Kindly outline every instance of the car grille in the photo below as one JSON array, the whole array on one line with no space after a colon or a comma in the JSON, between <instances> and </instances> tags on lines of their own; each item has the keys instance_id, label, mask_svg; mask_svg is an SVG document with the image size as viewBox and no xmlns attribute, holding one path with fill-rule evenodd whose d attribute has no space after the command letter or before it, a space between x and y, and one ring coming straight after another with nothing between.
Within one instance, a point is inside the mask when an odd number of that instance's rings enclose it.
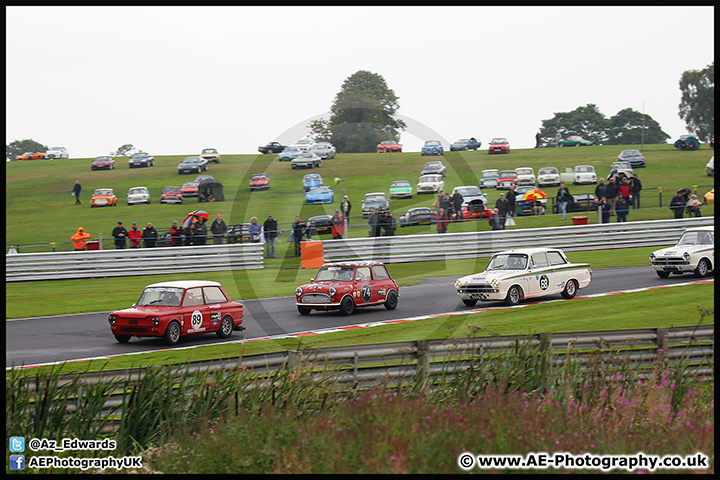
<instances>
[{"instance_id":1,"label":"car grille","mask_svg":"<svg viewBox=\"0 0 720 480\"><path fill-rule=\"evenodd\" d=\"M316 304L331 303L330 295L324 294L314 293L316 294L306 294L301 297L301 302L303 303Z\"/></svg>"},{"instance_id":2,"label":"car grille","mask_svg":"<svg viewBox=\"0 0 720 480\"><path fill-rule=\"evenodd\" d=\"M470 285L462 287L457 290L462 293L473 294L483 294L496 293L497 290L490 284L480 284L476 285Z\"/></svg>"},{"instance_id":3,"label":"car grille","mask_svg":"<svg viewBox=\"0 0 720 480\"><path fill-rule=\"evenodd\" d=\"M418 191L423 192L430 192L434 191L433 187L427 186L420 186L422 187L418 187Z\"/></svg>"},{"instance_id":4,"label":"car grille","mask_svg":"<svg viewBox=\"0 0 720 480\"><path fill-rule=\"evenodd\" d=\"M689 265L689 261L688 261L681 257L667 257L663 258L656 258L656 260L652 261L652 266L672 266Z\"/></svg>"}]
</instances>

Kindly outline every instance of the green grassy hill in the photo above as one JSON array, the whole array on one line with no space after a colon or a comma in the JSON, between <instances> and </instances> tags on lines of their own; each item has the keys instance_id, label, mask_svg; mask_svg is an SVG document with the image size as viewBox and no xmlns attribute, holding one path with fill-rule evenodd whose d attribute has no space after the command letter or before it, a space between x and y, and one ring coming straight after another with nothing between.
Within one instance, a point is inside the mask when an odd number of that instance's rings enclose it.
<instances>
[{"instance_id":1,"label":"green grassy hill","mask_svg":"<svg viewBox=\"0 0 720 480\"><path fill-rule=\"evenodd\" d=\"M48 160L6 163L6 245L25 245L21 251L49 251L48 243L55 242L58 250L70 250L70 237L80 225L97 239L100 232L105 240L104 248L112 248L111 232L119 219L128 227L135 220L142 228L149 220L161 232L166 231L173 220L182 221L192 209L207 209L212 219L219 212L228 224L247 222L255 215L261 224L270 212L278 220L282 229L289 229L296 214L305 219L317 214L332 214L340 204L343 184L335 185L333 178L345 178L345 189L353 205L349 237L365 237L368 230L366 222L360 218L362 199L365 193L379 191L389 193L391 181L405 179L415 185L424 163L438 157L422 157L418 151L399 154L338 154L336 158L324 161L322 168L292 170L288 162L277 162L277 155L223 155L221 164L210 164L209 172L224 184L226 201L209 204L190 199L183 205L167 205L158 203L163 186L176 185L194 179L195 175L178 175L177 166L184 156L156 156L156 166L149 168L128 169L126 157L116 158L116 169L111 171L90 171L90 159ZM487 151L447 152L442 159L449 169L445 182L447 191L458 185L477 184L481 170L489 168L512 168L527 166L537 169L544 166L571 167L577 164L592 164L600 175L605 176L620 150L639 146L590 146L592 147L513 150L507 155L488 155ZM669 145L645 145L644 152L649 166L636 170L644 185L642 211L630 211L629 221L669 218L668 203L677 188L698 186L701 196L712 187L713 179L705 174L705 165L713 152L707 148L689 152L679 151ZM329 206L304 205L302 177L309 172L321 174L325 183L335 190L335 202ZM118 207L90 208L90 197L93 190L101 187L114 189L119 201ZM407 208L432 205L435 195L414 195L411 199L391 200L391 208L397 219ZM128 188L145 185L151 192L153 204L128 206L125 201ZM528 217L520 220L517 228L570 224L570 220L563 221L561 216L547 214L541 217ZM268 191L250 192L248 185L251 173L268 172L272 186ZM450 232L490 229L486 221L450 225ZM434 225L398 229L397 234L435 233ZM70 193L76 179L83 187L82 206L74 206L74 198ZM594 192L594 186L570 186L571 193ZM498 198L498 192L485 191L491 204ZM714 206L705 206L703 215L714 215ZM556 192L554 187L545 192L552 196ZM28 244L43 244L34 249ZM662 209L659 204L662 187Z\"/></svg>"}]
</instances>

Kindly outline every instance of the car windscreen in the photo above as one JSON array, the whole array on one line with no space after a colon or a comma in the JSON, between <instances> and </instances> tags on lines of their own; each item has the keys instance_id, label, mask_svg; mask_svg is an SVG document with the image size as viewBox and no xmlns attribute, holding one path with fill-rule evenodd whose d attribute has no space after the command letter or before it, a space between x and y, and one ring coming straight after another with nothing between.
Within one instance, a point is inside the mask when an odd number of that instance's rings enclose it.
<instances>
[{"instance_id":1,"label":"car windscreen","mask_svg":"<svg viewBox=\"0 0 720 480\"><path fill-rule=\"evenodd\" d=\"M175 307L180 306L180 302L182 298L183 292L183 288L167 287L146 287L137 303L140 306L152 305L161 306L171 306Z\"/></svg>"},{"instance_id":2,"label":"car windscreen","mask_svg":"<svg viewBox=\"0 0 720 480\"><path fill-rule=\"evenodd\" d=\"M133 188L129 190L128 194L132 195L141 194L145 194L147 193L146 189L142 188Z\"/></svg>"},{"instance_id":3,"label":"car windscreen","mask_svg":"<svg viewBox=\"0 0 720 480\"><path fill-rule=\"evenodd\" d=\"M112 190L106 189L99 189L94 191L93 195L100 196L108 196L113 194Z\"/></svg>"},{"instance_id":4,"label":"car windscreen","mask_svg":"<svg viewBox=\"0 0 720 480\"><path fill-rule=\"evenodd\" d=\"M528 260L528 256L525 254L496 254L491 260L486 270L522 270L526 268Z\"/></svg>"},{"instance_id":5,"label":"car windscreen","mask_svg":"<svg viewBox=\"0 0 720 480\"><path fill-rule=\"evenodd\" d=\"M354 277L354 273L355 269L353 267L333 266L325 266L320 268L314 280L315 281L326 281L330 280L343 281L352 281Z\"/></svg>"},{"instance_id":6,"label":"car windscreen","mask_svg":"<svg viewBox=\"0 0 720 480\"><path fill-rule=\"evenodd\" d=\"M689 231L684 233L678 242L678 245L710 244L714 244L713 237L713 232L708 232Z\"/></svg>"},{"instance_id":7,"label":"car windscreen","mask_svg":"<svg viewBox=\"0 0 720 480\"><path fill-rule=\"evenodd\" d=\"M473 186L467 186L465 187L459 187L454 190L456 190L463 196L476 196L482 195L482 194L481 190L477 187Z\"/></svg>"},{"instance_id":8,"label":"car windscreen","mask_svg":"<svg viewBox=\"0 0 720 480\"><path fill-rule=\"evenodd\" d=\"M591 166L579 166L575 168L576 172L584 173L593 172L594 170L595 169Z\"/></svg>"},{"instance_id":9,"label":"car windscreen","mask_svg":"<svg viewBox=\"0 0 720 480\"><path fill-rule=\"evenodd\" d=\"M538 173L540 175L556 174L558 173L556 168L552 167L549 167L545 168L541 168Z\"/></svg>"}]
</instances>

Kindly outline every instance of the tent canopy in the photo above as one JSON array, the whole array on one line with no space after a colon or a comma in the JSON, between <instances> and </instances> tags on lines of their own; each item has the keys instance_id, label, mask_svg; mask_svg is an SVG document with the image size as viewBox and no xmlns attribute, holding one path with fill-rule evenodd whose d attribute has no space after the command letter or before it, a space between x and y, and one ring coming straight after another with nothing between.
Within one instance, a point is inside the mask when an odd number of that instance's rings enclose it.
<instances>
[{"instance_id":1,"label":"tent canopy","mask_svg":"<svg viewBox=\"0 0 720 480\"><path fill-rule=\"evenodd\" d=\"M198 200L199 202L215 200L213 201L225 201L223 191L223 184L214 177L202 178L198 185Z\"/></svg>"}]
</instances>

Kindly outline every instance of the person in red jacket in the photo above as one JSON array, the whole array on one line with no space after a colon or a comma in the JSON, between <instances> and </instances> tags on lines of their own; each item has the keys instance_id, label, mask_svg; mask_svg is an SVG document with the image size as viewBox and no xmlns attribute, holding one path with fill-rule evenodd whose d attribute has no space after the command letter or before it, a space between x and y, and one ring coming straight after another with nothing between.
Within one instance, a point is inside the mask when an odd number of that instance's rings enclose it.
<instances>
[{"instance_id":1,"label":"person in red jacket","mask_svg":"<svg viewBox=\"0 0 720 480\"><path fill-rule=\"evenodd\" d=\"M142 232L138 228L136 222L133 222L131 228L128 232L128 236L131 240L131 248L140 248L140 242L142 239Z\"/></svg>"},{"instance_id":2,"label":"person in red jacket","mask_svg":"<svg viewBox=\"0 0 720 480\"><path fill-rule=\"evenodd\" d=\"M631 185L626 177L623 177L620 185L618 189L619 194L622 194L622 197L629 200L629 198L632 192L631 191Z\"/></svg>"},{"instance_id":3,"label":"person in red jacket","mask_svg":"<svg viewBox=\"0 0 720 480\"><path fill-rule=\"evenodd\" d=\"M437 212L435 215L435 219L437 223L437 233L446 233L449 221L449 220L445 213L443 208L438 208Z\"/></svg>"}]
</instances>

